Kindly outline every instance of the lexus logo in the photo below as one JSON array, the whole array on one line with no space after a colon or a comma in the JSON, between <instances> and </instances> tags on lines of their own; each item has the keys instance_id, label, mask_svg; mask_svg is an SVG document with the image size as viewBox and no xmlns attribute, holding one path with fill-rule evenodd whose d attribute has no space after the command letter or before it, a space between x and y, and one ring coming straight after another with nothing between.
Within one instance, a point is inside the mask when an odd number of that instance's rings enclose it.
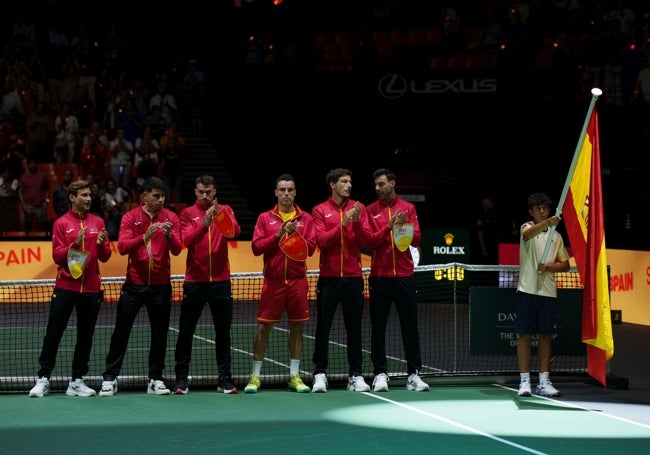
<instances>
[{"instance_id":1,"label":"lexus logo","mask_svg":"<svg viewBox=\"0 0 650 455\"><path fill-rule=\"evenodd\" d=\"M419 94L471 93L496 93L497 87L497 79L456 79L452 80L442 79L432 79L421 82L414 80L408 80L404 77L398 74L387 74L380 78L378 85L378 90L381 96L387 99L398 99L404 97L406 93Z\"/></svg>"}]
</instances>

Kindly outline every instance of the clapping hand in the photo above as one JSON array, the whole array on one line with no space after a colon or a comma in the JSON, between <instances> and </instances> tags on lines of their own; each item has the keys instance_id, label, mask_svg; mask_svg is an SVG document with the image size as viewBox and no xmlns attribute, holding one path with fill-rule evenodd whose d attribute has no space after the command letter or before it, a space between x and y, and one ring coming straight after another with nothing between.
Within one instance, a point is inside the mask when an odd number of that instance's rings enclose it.
<instances>
[{"instance_id":1,"label":"clapping hand","mask_svg":"<svg viewBox=\"0 0 650 455\"><path fill-rule=\"evenodd\" d=\"M85 225L84 227L81 228L77 234L76 243L77 247L82 247L84 241L86 229Z\"/></svg>"},{"instance_id":2,"label":"clapping hand","mask_svg":"<svg viewBox=\"0 0 650 455\"><path fill-rule=\"evenodd\" d=\"M97 245L100 245L104 243L108 236L108 233L106 229L102 229L98 235L97 240Z\"/></svg>"},{"instance_id":3,"label":"clapping hand","mask_svg":"<svg viewBox=\"0 0 650 455\"><path fill-rule=\"evenodd\" d=\"M296 230L296 224L295 222L291 220L286 220L288 221L283 222L281 226L280 232L280 236L282 236L285 232L289 235L293 234Z\"/></svg>"},{"instance_id":4,"label":"clapping hand","mask_svg":"<svg viewBox=\"0 0 650 455\"><path fill-rule=\"evenodd\" d=\"M392 216L390 220L390 224L392 228L395 224L404 224L406 220L407 212L398 209Z\"/></svg>"},{"instance_id":5,"label":"clapping hand","mask_svg":"<svg viewBox=\"0 0 650 455\"><path fill-rule=\"evenodd\" d=\"M343 220L343 226L347 226L350 221L354 222L358 221L361 210L361 204L359 201L355 201L353 207L346 212L345 212Z\"/></svg>"}]
</instances>

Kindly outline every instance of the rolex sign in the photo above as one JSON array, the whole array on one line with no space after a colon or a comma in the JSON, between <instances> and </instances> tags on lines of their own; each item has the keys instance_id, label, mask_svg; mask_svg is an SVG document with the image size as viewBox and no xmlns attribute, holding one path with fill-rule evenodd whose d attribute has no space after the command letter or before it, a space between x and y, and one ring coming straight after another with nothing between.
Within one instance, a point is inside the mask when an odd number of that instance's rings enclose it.
<instances>
[{"instance_id":1,"label":"rolex sign","mask_svg":"<svg viewBox=\"0 0 650 455\"><path fill-rule=\"evenodd\" d=\"M423 264L441 264L453 262L457 262L466 264L470 264L470 230L466 228L431 228L423 230L422 235L422 243L421 248L424 260Z\"/></svg>"},{"instance_id":2,"label":"rolex sign","mask_svg":"<svg viewBox=\"0 0 650 455\"><path fill-rule=\"evenodd\" d=\"M422 231L421 249L423 260L422 265L435 264L446 264L451 263L468 264L470 260L470 230L466 228L429 228ZM470 280L463 266L458 265L435 270L432 278L429 271L416 273L416 280L418 284L418 300L424 302L448 302L453 300L455 292L468 290Z\"/></svg>"}]
</instances>

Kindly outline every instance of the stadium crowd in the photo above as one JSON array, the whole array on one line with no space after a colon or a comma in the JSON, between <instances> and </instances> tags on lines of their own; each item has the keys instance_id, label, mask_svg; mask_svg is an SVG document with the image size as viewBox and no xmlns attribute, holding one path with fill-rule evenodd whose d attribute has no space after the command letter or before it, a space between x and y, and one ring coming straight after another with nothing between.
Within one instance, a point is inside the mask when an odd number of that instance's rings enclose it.
<instances>
[{"instance_id":1,"label":"stadium crowd","mask_svg":"<svg viewBox=\"0 0 650 455\"><path fill-rule=\"evenodd\" d=\"M52 196L65 171L72 169L73 177L92 178L99 186L101 216L107 217L104 190L109 179L128 194L126 204L137 202L137 189L148 175L163 176L169 188L169 204L179 200L183 156L187 153L183 138L173 131L176 125L202 135L201 112L205 101L203 75L191 50L195 43L186 37L193 5L183 8L170 31L159 33L148 25L169 17L163 12L147 10L140 25L131 30L120 17L121 2L104 15L81 23L74 21L64 3L54 0L44 2L7 2L0 30L0 73L3 77L0 117L0 204L16 216L4 218L0 231L33 229L25 225L20 194L20 176L26 172L26 158L33 158L49 179L50 188L42 194L49 223L56 215ZM524 66L548 71L547 97L557 103L589 94L588 87L601 86L606 106L632 106L639 111L639 140L646 151L650 145L650 81L650 10L645 2L634 0L498 1L450 0L442 5L408 1L349 2L344 10L320 8L324 2L314 2L318 15L291 1L277 2L277 11L270 13L273 1L240 1L222 9L240 29L230 38L217 41L223 48L217 61L227 64L259 65L280 70L306 68L319 72L354 72L385 66L398 65L420 71L510 69ZM18 226L11 219L22 220Z\"/></svg>"},{"instance_id":2,"label":"stadium crowd","mask_svg":"<svg viewBox=\"0 0 650 455\"><path fill-rule=\"evenodd\" d=\"M3 81L0 100L0 195L2 206L7 209L0 231L32 231L48 235L51 222L58 216L53 196L57 188L70 183L63 175L71 172L73 180L83 178L94 183L93 195L100 198L93 210L108 221L127 210L130 203L138 202L138 192L145 178L154 175L162 177L169 188L168 203L180 200L180 182L183 157L186 152L185 139L178 131L179 124L199 134L203 83L203 73L197 66L197 61L184 55L172 62L161 61L159 71L152 65L146 70L141 70L141 62L132 56L140 50L137 36L121 31L118 26L90 21L86 24L73 22L56 1L6 5L14 14L4 15L6 21L0 28L0 72ZM38 207L36 223L25 217L23 194L31 193L23 181L31 159L36 163L36 173L47 177L31 204Z\"/></svg>"}]
</instances>

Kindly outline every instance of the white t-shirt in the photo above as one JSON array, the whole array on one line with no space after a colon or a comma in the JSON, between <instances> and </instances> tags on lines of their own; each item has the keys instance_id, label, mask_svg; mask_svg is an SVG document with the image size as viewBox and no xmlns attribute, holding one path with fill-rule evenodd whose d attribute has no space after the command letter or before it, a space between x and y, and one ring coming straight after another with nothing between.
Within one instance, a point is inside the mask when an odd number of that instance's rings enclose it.
<instances>
[{"instance_id":1,"label":"white t-shirt","mask_svg":"<svg viewBox=\"0 0 650 455\"><path fill-rule=\"evenodd\" d=\"M533 221L529 221L521 226L520 233L520 260L518 290L529 294L552 297L557 297L557 284L554 273L550 272L538 273L538 266L544 251L550 231L548 230L542 232L527 241L523 241L523 232L534 225ZM563 243L562 236L557 232L553 230L553 236L545 263L558 262L569 260L569 255Z\"/></svg>"}]
</instances>

